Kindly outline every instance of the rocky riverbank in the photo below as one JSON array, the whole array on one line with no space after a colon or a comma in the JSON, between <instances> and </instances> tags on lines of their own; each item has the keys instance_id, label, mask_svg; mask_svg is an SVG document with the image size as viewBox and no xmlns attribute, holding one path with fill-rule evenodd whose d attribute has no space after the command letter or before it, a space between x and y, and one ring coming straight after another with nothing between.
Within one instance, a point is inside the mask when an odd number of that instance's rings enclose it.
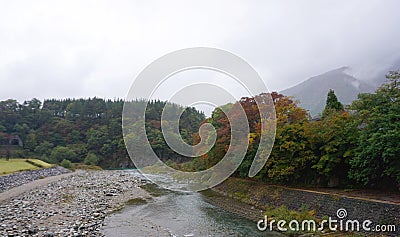
<instances>
[{"instance_id":1,"label":"rocky riverbank","mask_svg":"<svg viewBox=\"0 0 400 237\"><path fill-rule=\"evenodd\" d=\"M16 173L0 176L0 193L15 187L40 179L52 176L54 176L71 172L71 171L62 167L58 166L54 167L35 170L28 171L24 171Z\"/></svg>"},{"instance_id":2,"label":"rocky riverbank","mask_svg":"<svg viewBox=\"0 0 400 237\"><path fill-rule=\"evenodd\" d=\"M149 194L138 186L142 185L142 180L133 176L125 171L82 171L60 180L27 192L14 198L5 201L0 204L0 236L103 236L101 229L103 225L103 221L106 215L122 207L128 200L150 198Z\"/></svg>"}]
</instances>

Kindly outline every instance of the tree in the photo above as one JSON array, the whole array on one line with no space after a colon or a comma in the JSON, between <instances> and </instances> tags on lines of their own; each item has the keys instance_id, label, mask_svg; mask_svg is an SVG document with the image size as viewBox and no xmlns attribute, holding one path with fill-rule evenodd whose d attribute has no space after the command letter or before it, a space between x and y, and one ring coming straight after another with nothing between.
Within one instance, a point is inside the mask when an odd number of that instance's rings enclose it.
<instances>
[{"instance_id":1,"label":"tree","mask_svg":"<svg viewBox=\"0 0 400 237\"><path fill-rule=\"evenodd\" d=\"M277 126L275 141L273 149L265 167L260 175L263 180L287 184L305 183L310 182L315 177L309 177L315 172L310 172L315 156L310 151L308 142L306 136L304 123L289 123L283 124Z\"/></svg>"},{"instance_id":2,"label":"tree","mask_svg":"<svg viewBox=\"0 0 400 237\"><path fill-rule=\"evenodd\" d=\"M330 89L327 96L326 105L323 112L323 117L325 117L334 112L344 111L344 107L343 106L338 100L334 92L334 90Z\"/></svg>"},{"instance_id":3,"label":"tree","mask_svg":"<svg viewBox=\"0 0 400 237\"><path fill-rule=\"evenodd\" d=\"M36 135L33 130L32 132L31 130L27 136L24 143L24 148L30 151L34 151L37 146L37 142Z\"/></svg>"},{"instance_id":4,"label":"tree","mask_svg":"<svg viewBox=\"0 0 400 237\"><path fill-rule=\"evenodd\" d=\"M21 106L21 110L20 112L22 121L27 124L31 128L36 129L39 127L39 123L40 111L41 103L42 102L35 98L34 99L27 101L24 102Z\"/></svg>"},{"instance_id":5,"label":"tree","mask_svg":"<svg viewBox=\"0 0 400 237\"><path fill-rule=\"evenodd\" d=\"M88 153L84 161L84 164L89 165L98 165L99 160L97 156L93 153Z\"/></svg>"},{"instance_id":6,"label":"tree","mask_svg":"<svg viewBox=\"0 0 400 237\"><path fill-rule=\"evenodd\" d=\"M334 186L346 184L348 173L350 167L349 162L350 158L354 155L354 150L357 145L358 133L357 126L349 112L343 112L339 113L334 113L320 121L312 122L308 124L312 134L309 135L312 140L310 143L314 149L314 153L316 156L316 162L311 168L316 169L322 180L320 181L324 184L329 183L329 186Z\"/></svg>"},{"instance_id":7,"label":"tree","mask_svg":"<svg viewBox=\"0 0 400 237\"><path fill-rule=\"evenodd\" d=\"M375 93L367 94L360 94L357 100L353 102L352 107L356 113L360 135L358 139L359 144L356 150L355 156L350 160L351 170L349 174L351 178L365 185L374 186L393 187L394 184L400 185L400 147L397 142L400 141L400 75L398 71L396 72L391 72L387 74L387 83L382 85Z\"/></svg>"},{"instance_id":8,"label":"tree","mask_svg":"<svg viewBox=\"0 0 400 237\"><path fill-rule=\"evenodd\" d=\"M21 106L20 105L17 101L12 99L8 99L8 100L0 102L0 122L6 129L7 133L15 132L14 127L18 122L21 122L20 110Z\"/></svg>"},{"instance_id":9,"label":"tree","mask_svg":"<svg viewBox=\"0 0 400 237\"><path fill-rule=\"evenodd\" d=\"M72 160L76 159L76 154L74 151L67 147L61 146L57 146L57 147L53 149L50 155L50 159L52 162L56 162L58 163L64 160Z\"/></svg>"},{"instance_id":10,"label":"tree","mask_svg":"<svg viewBox=\"0 0 400 237\"><path fill-rule=\"evenodd\" d=\"M307 111L297 106L297 102L291 98L275 92L269 94L261 94L254 97L244 97L234 104L228 104L223 106L224 110L234 119L238 117L239 113L239 108L243 108L246 115L250 131L248 135L249 145L245 156L236 173L239 177L247 177L248 173L258 149L261 135L261 122L259 106L269 106L269 96L275 106L277 126L275 145L265 168L259 173L258 178L267 180L267 179L279 182L299 181L303 176L305 167L307 163L302 161L303 157L306 161L309 157L303 151L305 146L304 139L303 123L309 118ZM231 129L228 117L221 108L216 108L212 114L212 118L208 121L217 129L217 138L216 143L209 153L202 158L206 161L207 167L211 167L221 160L226 153L230 145L231 139Z\"/></svg>"},{"instance_id":11,"label":"tree","mask_svg":"<svg viewBox=\"0 0 400 237\"><path fill-rule=\"evenodd\" d=\"M104 144L109 143L109 137L108 130L106 126L102 126L95 129L96 128L90 128L87 134L87 140L88 148L91 150L96 151L99 155L100 153L100 151Z\"/></svg>"},{"instance_id":12,"label":"tree","mask_svg":"<svg viewBox=\"0 0 400 237\"><path fill-rule=\"evenodd\" d=\"M63 159L60 164L61 166L68 169L72 167L72 165L71 161L70 161L67 159Z\"/></svg>"},{"instance_id":13,"label":"tree","mask_svg":"<svg viewBox=\"0 0 400 237\"><path fill-rule=\"evenodd\" d=\"M50 156L52 149L54 146L54 144L47 141L45 141L36 146L36 147L34 151L37 154L42 156L43 155L48 156L46 157Z\"/></svg>"},{"instance_id":14,"label":"tree","mask_svg":"<svg viewBox=\"0 0 400 237\"><path fill-rule=\"evenodd\" d=\"M14 131L18 134L23 141L27 138L27 136L31 130L27 124L25 123L21 125L17 123L14 127Z\"/></svg>"},{"instance_id":15,"label":"tree","mask_svg":"<svg viewBox=\"0 0 400 237\"><path fill-rule=\"evenodd\" d=\"M6 161L9 161L10 157L10 150L8 146L7 145L6 152Z\"/></svg>"}]
</instances>

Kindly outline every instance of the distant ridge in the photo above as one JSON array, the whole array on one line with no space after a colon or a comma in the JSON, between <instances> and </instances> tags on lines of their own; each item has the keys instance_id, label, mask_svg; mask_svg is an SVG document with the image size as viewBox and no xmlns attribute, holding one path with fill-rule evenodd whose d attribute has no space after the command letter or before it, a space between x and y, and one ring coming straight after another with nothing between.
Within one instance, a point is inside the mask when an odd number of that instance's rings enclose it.
<instances>
[{"instance_id":1,"label":"distant ridge","mask_svg":"<svg viewBox=\"0 0 400 237\"><path fill-rule=\"evenodd\" d=\"M313 117L321 113L325 105L326 97L329 89L333 89L340 102L345 105L349 104L356 99L359 93L372 92L377 88L346 73L347 67L343 67L312 77L297 85L279 92L288 96L293 96L300 101L300 106L308 110Z\"/></svg>"}]
</instances>

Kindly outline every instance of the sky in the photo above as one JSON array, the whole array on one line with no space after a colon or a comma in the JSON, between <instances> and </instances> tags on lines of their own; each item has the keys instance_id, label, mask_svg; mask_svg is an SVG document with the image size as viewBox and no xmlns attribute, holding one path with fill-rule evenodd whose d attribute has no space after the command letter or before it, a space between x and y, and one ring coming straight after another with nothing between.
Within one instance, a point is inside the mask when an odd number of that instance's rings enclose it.
<instances>
[{"instance_id":1,"label":"sky","mask_svg":"<svg viewBox=\"0 0 400 237\"><path fill-rule=\"evenodd\" d=\"M391 0L281 1L134 1L130 0L112 1L53 1L5 1L0 1L0 100L12 98L22 101L34 98L85 98L89 97L112 98L125 98L134 79L144 68L159 57L179 49L194 47L211 47L226 50L244 59L260 74L270 91L279 91L295 85L311 77L342 66L349 66L356 77L363 79L371 78L400 58L400 13L400 1ZM154 94L161 99L168 99L172 93L184 84L185 78L200 78L204 81L217 81L235 97L247 96L240 86L229 82L229 78L217 72L207 72L185 73L171 77L163 90Z\"/></svg>"}]
</instances>

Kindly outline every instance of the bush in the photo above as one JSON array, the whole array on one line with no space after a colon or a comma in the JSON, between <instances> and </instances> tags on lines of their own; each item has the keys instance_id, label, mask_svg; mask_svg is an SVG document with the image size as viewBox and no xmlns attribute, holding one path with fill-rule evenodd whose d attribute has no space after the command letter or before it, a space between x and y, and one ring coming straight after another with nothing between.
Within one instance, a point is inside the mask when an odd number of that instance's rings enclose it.
<instances>
[{"instance_id":1,"label":"bush","mask_svg":"<svg viewBox=\"0 0 400 237\"><path fill-rule=\"evenodd\" d=\"M70 144L66 146L73 151L76 155L77 156L73 159L69 159L71 162L76 163L80 163L84 162L85 159L88 153L87 147L86 144L85 144L79 143L81 144Z\"/></svg>"},{"instance_id":2,"label":"bush","mask_svg":"<svg viewBox=\"0 0 400 237\"><path fill-rule=\"evenodd\" d=\"M70 161L66 159L62 160L62 161L60 165L63 167L68 169L72 167L72 165L71 161Z\"/></svg>"},{"instance_id":3,"label":"bush","mask_svg":"<svg viewBox=\"0 0 400 237\"><path fill-rule=\"evenodd\" d=\"M57 147L53 149L49 158L51 161L55 161L59 162L68 159L66 160L72 161L70 160L75 160L77 156L75 152L71 149L67 147L61 146L57 146Z\"/></svg>"},{"instance_id":4,"label":"bush","mask_svg":"<svg viewBox=\"0 0 400 237\"><path fill-rule=\"evenodd\" d=\"M47 142L49 141L45 141L43 142L37 146L36 147L34 150L35 153L39 155L44 155L48 157L49 156L50 156L53 146L54 147L53 143Z\"/></svg>"},{"instance_id":5,"label":"bush","mask_svg":"<svg viewBox=\"0 0 400 237\"><path fill-rule=\"evenodd\" d=\"M84 164L87 165L94 165L94 166L98 165L99 160L97 156L96 155L92 153L88 153L85 159L84 160Z\"/></svg>"}]
</instances>

